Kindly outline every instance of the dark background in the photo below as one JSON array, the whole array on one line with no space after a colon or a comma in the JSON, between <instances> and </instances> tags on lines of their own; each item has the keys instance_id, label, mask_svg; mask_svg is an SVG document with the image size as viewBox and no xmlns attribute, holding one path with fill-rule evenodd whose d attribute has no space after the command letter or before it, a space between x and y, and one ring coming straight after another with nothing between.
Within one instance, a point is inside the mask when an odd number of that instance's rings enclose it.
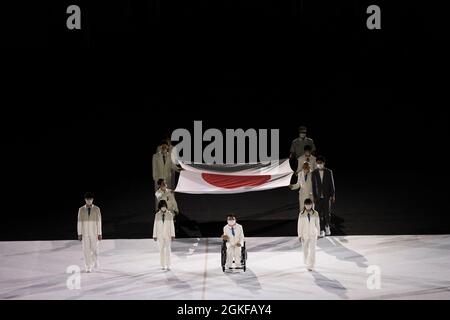
<instances>
[{"instance_id":1,"label":"dark background","mask_svg":"<svg viewBox=\"0 0 450 320\"><path fill-rule=\"evenodd\" d=\"M65 9L69 3L63 1L45 7L45 21L31 29L22 24L9 33L7 45L18 47L45 47L8 51L3 58L5 83L2 87L2 180L4 185L1 240L48 239L74 239L77 208L82 205L84 191L93 191L102 210L105 238L145 238L151 236L154 208L151 157L164 134L176 128L193 128L193 120L203 120L203 128L280 128L280 157L287 157L291 141L296 137L298 126L304 124L335 175L337 194L332 230L334 234L413 234L448 233L450 228L449 207L447 200L447 143L449 114L435 98L436 34L429 23L429 9L420 3L396 4L379 2L382 12L382 30L367 30L366 23L368 1L292 1L281 4L275 1L163 1L78 2L82 10L82 31L65 30ZM235 211L249 236L295 235L299 195L288 188L233 195L176 195L183 217L179 236L218 236L228 212Z\"/></svg>"}]
</instances>

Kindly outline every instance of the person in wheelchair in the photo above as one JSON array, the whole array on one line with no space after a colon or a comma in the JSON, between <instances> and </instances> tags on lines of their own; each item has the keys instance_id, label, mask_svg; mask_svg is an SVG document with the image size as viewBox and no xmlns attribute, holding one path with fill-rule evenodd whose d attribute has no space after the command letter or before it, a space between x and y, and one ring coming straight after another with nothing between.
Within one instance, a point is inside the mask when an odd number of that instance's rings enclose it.
<instances>
[{"instance_id":1,"label":"person in wheelchair","mask_svg":"<svg viewBox=\"0 0 450 320\"><path fill-rule=\"evenodd\" d=\"M227 225L223 229L223 233L222 238L226 243L226 261L225 266L227 269L231 269L234 260L236 268L241 268L241 250L244 245L244 234L242 225L236 223L236 216L233 214L229 214L227 217Z\"/></svg>"}]
</instances>

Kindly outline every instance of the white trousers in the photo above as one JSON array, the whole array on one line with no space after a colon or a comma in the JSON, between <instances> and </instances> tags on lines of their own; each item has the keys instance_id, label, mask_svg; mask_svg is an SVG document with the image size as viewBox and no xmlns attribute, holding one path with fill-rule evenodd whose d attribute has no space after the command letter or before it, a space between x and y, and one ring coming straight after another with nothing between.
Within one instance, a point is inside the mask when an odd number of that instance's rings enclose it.
<instances>
[{"instance_id":1,"label":"white trousers","mask_svg":"<svg viewBox=\"0 0 450 320\"><path fill-rule=\"evenodd\" d=\"M160 262L162 267L170 267L171 261L170 262L171 250L171 240L169 239L157 239L158 246L160 251Z\"/></svg>"},{"instance_id":2,"label":"white trousers","mask_svg":"<svg viewBox=\"0 0 450 320\"><path fill-rule=\"evenodd\" d=\"M314 267L315 261L315 255L316 245L317 239L314 237L310 238L304 239L301 240L304 259L304 263L305 263L307 267Z\"/></svg>"},{"instance_id":3,"label":"white trousers","mask_svg":"<svg viewBox=\"0 0 450 320\"><path fill-rule=\"evenodd\" d=\"M96 265L98 257L98 236L96 235L82 235L82 243L85 261L85 265L86 269L90 269Z\"/></svg>"},{"instance_id":4,"label":"white trousers","mask_svg":"<svg viewBox=\"0 0 450 320\"><path fill-rule=\"evenodd\" d=\"M240 267L241 265L241 247L235 246L231 246L231 245L228 241L226 244L227 248L227 252L226 267L231 267L233 260L234 260L237 267Z\"/></svg>"}]
</instances>

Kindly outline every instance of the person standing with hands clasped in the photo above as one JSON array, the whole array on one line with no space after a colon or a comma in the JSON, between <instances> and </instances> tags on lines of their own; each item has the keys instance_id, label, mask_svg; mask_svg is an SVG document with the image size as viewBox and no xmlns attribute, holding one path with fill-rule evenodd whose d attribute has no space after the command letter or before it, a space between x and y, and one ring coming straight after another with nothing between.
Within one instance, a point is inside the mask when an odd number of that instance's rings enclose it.
<instances>
[{"instance_id":1,"label":"person standing with hands clasped","mask_svg":"<svg viewBox=\"0 0 450 320\"><path fill-rule=\"evenodd\" d=\"M317 239L320 232L320 218L318 212L313 209L313 203L311 199L306 199L304 202L304 209L300 212L298 220L298 236L301 242L303 251L304 261L309 271L313 270L315 263L315 252Z\"/></svg>"},{"instance_id":2,"label":"person standing with hands clasped","mask_svg":"<svg viewBox=\"0 0 450 320\"><path fill-rule=\"evenodd\" d=\"M171 260L170 261L171 251L171 243L175 238L175 229L174 225L173 214L167 208L167 203L164 199L158 202L158 210L155 215L154 225L153 232L153 239L157 241L160 252L160 261L162 270L170 270Z\"/></svg>"},{"instance_id":3,"label":"person standing with hands clasped","mask_svg":"<svg viewBox=\"0 0 450 320\"><path fill-rule=\"evenodd\" d=\"M79 208L78 213L77 231L78 235L78 240L82 241L82 245L84 254L86 271L88 273L92 272L94 267L99 267L98 258L98 244L102 239L102 225L100 208L93 204L94 194L87 192L84 197L85 199L85 205Z\"/></svg>"},{"instance_id":4,"label":"person standing with hands clasped","mask_svg":"<svg viewBox=\"0 0 450 320\"><path fill-rule=\"evenodd\" d=\"M168 188L164 180L163 179L159 179L157 183L159 187L159 188L155 193L156 198L158 202L162 200L166 201L167 205L167 208L173 215L176 233L179 229L179 211L177 203L175 197L174 191Z\"/></svg>"},{"instance_id":5,"label":"person standing with hands clasped","mask_svg":"<svg viewBox=\"0 0 450 320\"><path fill-rule=\"evenodd\" d=\"M299 192L299 205L300 211L303 211L304 207L304 201L307 199L312 199L313 197L312 186L312 180L310 170L310 166L308 162L304 162L302 166L302 171L299 171L297 184L293 185L289 185L290 190L300 189Z\"/></svg>"}]
</instances>

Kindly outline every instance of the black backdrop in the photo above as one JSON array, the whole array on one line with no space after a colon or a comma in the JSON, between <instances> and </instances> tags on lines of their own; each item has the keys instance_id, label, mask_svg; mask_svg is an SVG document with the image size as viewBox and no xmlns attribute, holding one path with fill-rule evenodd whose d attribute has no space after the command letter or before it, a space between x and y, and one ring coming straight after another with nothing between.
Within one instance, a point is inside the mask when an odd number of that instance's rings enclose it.
<instances>
[{"instance_id":1,"label":"black backdrop","mask_svg":"<svg viewBox=\"0 0 450 320\"><path fill-rule=\"evenodd\" d=\"M157 144L168 129L192 128L194 120L203 120L203 128L280 128L280 155L287 158L290 144L300 124L305 124L335 175L337 194L333 230L334 234L369 234L448 233L450 225L448 217L446 155L449 116L429 89L433 80L434 34L426 20L427 8L411 2L406 6L382 3L382 30L370 31L365 27L367 2L292 1L282 5L272 1L183 2L127 1L109 3L80 1L85 23L79 34L65 30L65 2L47 6L46 24L39 29L18 28L16 32L21 46L47 46L50 50L21 50L6 57L5 84L2 91L3 182L5 187L2 215L2 240L35 239L69 239L74 237L76 213L85 191L95 191L97 204L103 209L105 238L150 238L154 207L151 157ZM226 213L234 210L245 225L247 235L294 235L296 231L297 193L284 189L235 195L177 195L184 216L180 236L209 236L218 234ZM78 48L91 47L89 52Z\"/></svg>"}]
</instances>

